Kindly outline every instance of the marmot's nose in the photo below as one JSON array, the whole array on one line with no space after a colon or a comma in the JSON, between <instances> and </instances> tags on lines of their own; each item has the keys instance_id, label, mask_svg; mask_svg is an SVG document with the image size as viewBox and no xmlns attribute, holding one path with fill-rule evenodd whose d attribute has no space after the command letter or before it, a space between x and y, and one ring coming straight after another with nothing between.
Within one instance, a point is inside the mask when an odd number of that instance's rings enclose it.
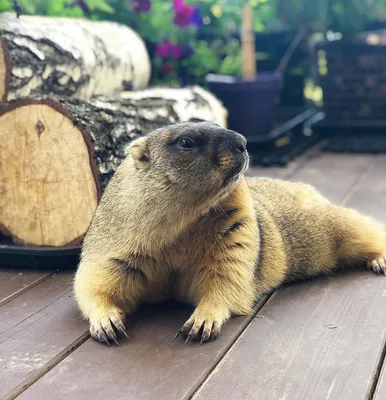
<instances>
[{"instance_id":1,"label":"marmot's nose","mask_svg":"<svg viewBox=\"0 0 386 400\"><path fill-rule=\"evenodd\" d=\"M231 148L238 151L242 153L245 153L247 149L247 141L245 137L240 134L236 132L231 131L228 138L228 142Z\"/></svg>"},{"instance_id":2,"label":"marmot's nose","mask_svg":"<svg viewBox=\"0 0 386 400\"><path fill-rule=\"evenodd\" d=\"M246 150L246 146L242 144L238 144L240 145L237 145L237 150L238 150L242 153L244 153Z\"/></svg>"}]
</instances>

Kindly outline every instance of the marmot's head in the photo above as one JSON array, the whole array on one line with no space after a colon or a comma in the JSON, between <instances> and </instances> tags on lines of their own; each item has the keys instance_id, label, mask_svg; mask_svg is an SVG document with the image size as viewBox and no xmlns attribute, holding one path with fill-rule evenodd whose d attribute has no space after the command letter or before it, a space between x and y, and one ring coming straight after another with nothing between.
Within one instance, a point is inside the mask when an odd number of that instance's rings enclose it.
<instances>
[{"instance_id":1,"label":"marmot's head","mask_svg":"<svg viewBox=\"0 0 386 400\"><path fill-rule=\"evenodd\" d=\"M169 126L159 129L142 138L133 141L129 148L129 152L134 162L135 168L140 172L150 173L157 182L162 182L164 189L172 189L187 196L204 197L215 196L230 189L248 167L249 159L246 147L246 139L241 135L233 131L225 129L211 122L201 122L197 123L189 122Z\"/></svg>"}]
</instances>

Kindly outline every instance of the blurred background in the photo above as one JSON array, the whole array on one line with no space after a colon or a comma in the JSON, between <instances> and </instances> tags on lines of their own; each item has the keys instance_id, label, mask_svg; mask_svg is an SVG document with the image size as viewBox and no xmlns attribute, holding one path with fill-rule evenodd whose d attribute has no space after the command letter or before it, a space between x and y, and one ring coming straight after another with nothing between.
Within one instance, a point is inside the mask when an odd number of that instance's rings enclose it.
<instances>
[{"instance_id":1,"label":"blurred background","mask_svg":"<svg viewBox=\"0 0 386 400\"><path fill-rule=\"evenodd\" d=\"M242 74L240 44L240 35L243 1L239 0L73 0L18 0L23 14L52 16L83 17L95 20L111 20L127 25L137 32L146 43L152 62L151 84L157 84L182 86L190 84L205 84L205 78L208 73L224 74L238 77ZM386 27L386 0L248 0L253 12L253 27L256 37L256 57L257 71L272 71L276 69L292 40L302 30L302 40L296 47L285 71L282 99L284 103L301 102L303 91L306 97L318 102L322 101L322 91L314 87L315 71L325 75L327 71L323 63L314 71L318 64L313 64L312 53L315 42L325 39L332 40L351 37L366 30ZM9 0L0 0L0 12L13 10L13 3Z\"/></svg>"}]
</instances>

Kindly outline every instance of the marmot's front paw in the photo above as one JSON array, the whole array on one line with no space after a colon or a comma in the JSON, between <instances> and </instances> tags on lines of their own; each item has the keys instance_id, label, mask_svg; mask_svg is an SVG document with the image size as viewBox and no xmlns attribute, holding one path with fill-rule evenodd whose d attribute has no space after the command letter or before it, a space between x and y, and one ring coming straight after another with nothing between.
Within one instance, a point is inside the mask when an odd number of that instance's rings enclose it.
<instances>
[{"instance_id":1,"label":"marmot's front paw","mask_svg":"<svg viewBox=\"0 0 386 400\"><path fill-rule=\"evenodd\" d=\"M372 270L379 275L384 274L386 277L386 255L383 255L367 263L367 268Z\"/></svg>"},{"instance_id":2,"label":"marmot's front paw","mask_svg":"<svg viewBox=\"0 0 386 400\"><path fill-rule=\"evenodd\" d=\"M127 337L127 335L123 321L124 317L124 312L118 309L111 309L107 311L101 311L97 310L92 313L90 317L90 333L93 338L98 341L110 345L110 341L114 342L118 345L116 333L114 330L115 327L118 332L120 332Z\"/></svg>"},{"instance_id":3,"label":"marmot's front paw","mask_svg":"<svg viewBox=\"0 0 386 400\"><path fill-rule=\"evenodd\" d=\"M200 341L200 344L210 341L215 340L219 336L221 328L222 322L220 318L216 318L214 315L210 314L206 315L201 313L196 310L186 323L185 323L181 329L180 328L175 336L175 338L181 335L185 338L187 344L190 340L195 341Z\"/></svg>"}]
</instances>

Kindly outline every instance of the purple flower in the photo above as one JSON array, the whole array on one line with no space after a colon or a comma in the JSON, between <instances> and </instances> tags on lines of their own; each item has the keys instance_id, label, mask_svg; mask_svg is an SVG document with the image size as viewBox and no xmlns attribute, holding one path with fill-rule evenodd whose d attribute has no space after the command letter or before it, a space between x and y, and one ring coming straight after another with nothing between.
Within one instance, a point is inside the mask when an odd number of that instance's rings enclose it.
<instances>
[{"instance_id":1,"label":"purple flower","mask_svg":"<svg viewBox=\"0 0 386 400\"><path fill-rule=\"evenodd\" d=\"M161 58L166 58L169 56L170 50L170 45L169 41L165 41L163 42L158 44L156 48L156 54Z\"/></svg>"},{"instance_id":2,"label":"purple flower","mask_svg":"<svg viewBox=\"0 0 386 400\"><path fill-rule=\"evenodd\" d=\"M181 57L182 53L180 46L174 44L170 44L170 51L172 56L177 59Z\"/></svg>"},{"instance_id":3,"label":"purple flower","mask_svg":"<svg viewBox=\"0 0 386 400\"><path fill-rule=\"evenodd\" d=\"M187 5L183 5L182 8L181 8L177 10L176 8L176 12L173 20L174 24L182 28L187 26L190 24L192 13L193 15L193 8Z\"/></svg>"},{"instance_id":4,"label":"purple flower","mask_svg":"<svg viewBox=\"0 0 386 400\"><path fill-rule=\"evenodd\" d=\"M151 1L149 0L133 0L134 4L134 11L137 13L141 12L145 12L146 13L150 11L151 7Z\"/></svg>"},{"instance_id":5,"label":"purple flower","mask_svg":"<svg viewBox=\"0 0 386 400\"><path fill-rule=\"evenodd\" d=\"M159 43L156 48L156 53L159 57L164 59L170 56L177 59L181 57L182 53L182 50L180 46L172 43L166 40L166 41Z\"/></svg>"},{"instance_id":6,"label":"purple flower","mask_svg":"<svg viewBox=\"0 0 386 400\"><path fill-rule=\"evenodd\" d=\"M175 10L177 12L181 10L183 10L181 9L185 6L184 4L184 0L173 0L174 11Z\"/></svg>"},{"instance_id":7,"label":"purple flower","mask_svg":"<svg viewBox=\"0 0 386 400\"><path fill-rule=\"evenodd\" d=\"M199 7L195 7L191 16L190 21L193 25L199 26L203 25L203 21Z\"/></svg>"}]
</instances>

